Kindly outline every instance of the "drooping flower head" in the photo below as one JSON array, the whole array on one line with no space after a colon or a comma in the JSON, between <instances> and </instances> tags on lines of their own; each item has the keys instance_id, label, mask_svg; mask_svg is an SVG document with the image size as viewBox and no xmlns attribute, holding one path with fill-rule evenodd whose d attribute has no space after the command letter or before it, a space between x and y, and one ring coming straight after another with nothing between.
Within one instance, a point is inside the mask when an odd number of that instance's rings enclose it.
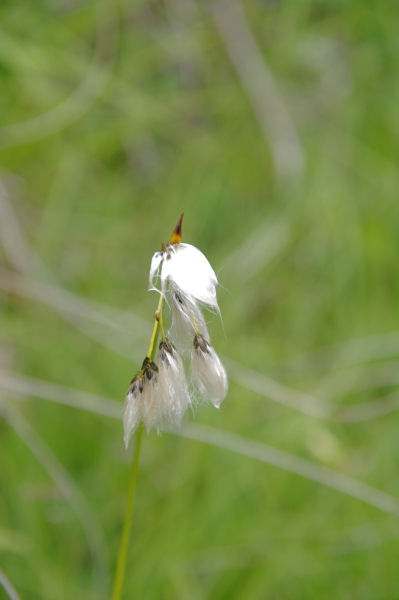
<instances>
[{"instance_id":1,"label":"drooping flower head","mask_svg":"<svg viewBox=\"0 0 399 600\"><path fill-rule=\"evenodd\" d=\"M172 313L172 323L169 335L174 340L185 340L192 345L191 356L191 373L193 386L204 400L211 401L215 407L219 408L227 393L228 386L226 372L211 343L202 310L205 307L220 313L216 294L217 278L213 269L204 254L194 246L182 242L182 223L183 215L181 215L169 243L152 256L149 277L149 289L159 291L160 297L150 348L140 370L132 380L126 396L124 414L125 446L141 421L149 432L153 428L159 432L164 429L174 428L180 425L184 414L191 401L183 361L177 347L166 337L163 325L163 301L165 300ZM160 328L162 336L158 356L154 362L155 350L155 341ZM159 288L154 284L160 282Z\"/></svg>"},{"instance_id":2,"label":"drooping flower head","mask_svg":"<svg viewBox=\"0 0 399 600\"><path fill-rule=\"evenodd\" d=\"M160 251L155 253L152 258L149 277L149 287L165 295L169 286L169 291L177 293L191 302L198 302L219 311L216 294L217 278L215 273L204 254L198 249L190 244L182 243L181 230L182 215L172 236L170 243ZM160 290L153 285L156 278L160 278L161 286Z\"/></svg>"},{"instance_id":3,"label":"drooping flower head","mask_svg":"<svg viewBox=\"0 0 399 600\"><path fill-rule=\"evenodd\" d=\"M158 395L157 385L158 375L158 368L156 364L147 357L145 357L141 369L132 380L128 389L125 402L124 417L123 421L124 425L124 435L125 445L127 446L131 436L141 421L141 419L149 430L153 420L151 415L155 412L154 407L157 401Z\"/></svg>"},{"instance_id":4,"label":"drooping flower head","mask_svg":"<svg viewBox=\"0 0 399 600\"><path fill-rule=\"evenodd\" d=\"M217 408L219 408L227 393L228 387L227 375L223 366L212 345L208 342L202 334L198 333L194 337L191 358L191 368L193 381L203 398L210 401Z\"/></svg>"},{"instance_id":5,"label":"drooping flower head","mask_svg":"<svg viewBox=\"0 0 399 600\"><path fill-rule=\"evenodd\" d=\"M159 394L165 398L164 425L172 427L180 424L183 417L190 402L190 397L182 359L174 346L167 338L159 344Z\"/></svg>"}]
</instances>

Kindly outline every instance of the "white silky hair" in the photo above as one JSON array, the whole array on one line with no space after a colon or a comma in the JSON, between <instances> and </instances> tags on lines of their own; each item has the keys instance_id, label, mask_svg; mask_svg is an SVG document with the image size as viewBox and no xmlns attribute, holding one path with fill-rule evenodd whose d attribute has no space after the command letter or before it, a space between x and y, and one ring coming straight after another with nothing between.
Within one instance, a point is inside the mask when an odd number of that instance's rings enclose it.
<instances>
[{"instance_id":1,"label":"white silky hair","mask_svg":"<svg viewBox=\"0 0 399 600\"><path fill-rule=\"evenodd\" d=\"M227 374L209 339L208 328L201 308L205 307L220 315L216 294L217 278L210 264L202 252L190 244L177 243L170 244L154 254L151 261L149 277L149 288L157 291L164 297L172 312L172 323L170 331L172 342L165 338L162 322L161 327L163 338L160 344L157 364L147 356L144 360L141 369L131 383L126 396L123 419L124 431L124 440L127 448L130 439L141 421L148 432L155 428L159 434L161 430L177 428L180 424L188 406L192 404L183 361L173 342L184 352L186 346L188 356L194 336L194 344L191 348L191 363L192 389L203 398L218 408L228 392ZM161 289L154 286L157 281L161 283Z\"/></svg>"},{"instance_id":2,"label":"white silky hair","mask_svg":"<svg viewBox=\"0 0 399 600\"><path fill-rule=\"evenodd\" d=\"M142 400L141 395L136 385L132 382L127 393L124 406L123 421L125 447L127 448L131 437L137 428L142 417Z\"/></svg>"},{"instance_id":3,"label":"white silky hair","mask_svg":"<svg viewBox=\"0 0 399 600\"><path fill-rule=\"evenodd\" d=\"M154 280L158 274L161 264L164 258L164 251L159 251L154 254L151 260L149 276L149 290L155 290L159 291L154 285Z\"/></svg>"},{"instance_id":4,"label":"white silky hair","mask_svg":"<svg viewBox=\"0 0 399 600\"><path fill-rule=\"evenodd\" d=\"M163 340L160 345L158 365L150 361L144 363L141 371L130 384L126 397L123 417L125 446L128 447L129 441L141 420L142 420L148 434L151 429L156 429L159 435L161 430L178 427L190 402L190 397L183 362L175 347L169 341Z\"/></svg>"},{"instance_id":5,"label":"white silky hair","mask_svg":"<svg viewBox=\"0 0 399 600\"><path fill-rule=\"evenodd\" d=\"M160 427L165 428L170 427L174 428L179 426L190 402L190 397L183 362L174 345L167 341L163 341L160 345L159 370L158 376L159 392L159 397L162 398L162 405L160 415Z\"/></svg>"},{"instance_id":6,"label":"white silky hair","mask_svg":"<svg viewBox=\"0 0 399 600\"><path fill-rule=\"evenodd\" d=\"M193 336L198 330L209 340L209 335L204 315L195 300L185 297L176 289L171 291L171 305L172 321L169 334L174 344L178 346L184 354L188 354L191 349Z\"/></svg>"},{"instance_id":7,"label":"white silky hair","mask_svg":"<svg viewBox=\"0 0 399 600\"><path fill-rule=\"evenodd\" d=\"M162 397L159 388L159 383L158 376L154 376L150 381L146 381L145 384L142 396L142 419L147 432L148 434L152 428L156 429L158 433L162 425Z\"/></svg>"},{"instance_id":8,"label":"white silky hair","mask_svg":"<svg viewBox=\"0 0 399 600\"><path fill-rule=\"evenodd\" d=\"M209 401L218 409L227 394L228 388L228 381L226 372L223 365L213 347L201 334L197 334L194 339L194 342L191 353L191 369L192 379L200 394L203 398Z\"/></svg>"},{"instance_id":9,"label":"white silky hair","mask_svg":"<svg viewBox=\"0 0 399 600\"><path fill-rule=\"evenodd\" d=\"M151 261L149 280L149 288L154 289L165 295L168 284L181 292L182 296L201 303L219 311L216 293L216 287L218 283L216 275L205 255L197 248L189 244L181 243L170 245L162 251L154 254ZM155 278L161 278L161 291L154 286Z\"/></svg>"}]
</instances>

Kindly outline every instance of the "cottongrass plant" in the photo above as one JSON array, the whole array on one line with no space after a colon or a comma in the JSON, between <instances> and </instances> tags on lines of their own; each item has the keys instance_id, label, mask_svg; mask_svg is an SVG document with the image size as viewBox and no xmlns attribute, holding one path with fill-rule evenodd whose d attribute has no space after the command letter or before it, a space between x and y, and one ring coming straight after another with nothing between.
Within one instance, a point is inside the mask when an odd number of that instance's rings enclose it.
<instances>
[{"instance_id":1,"label":"cottongrass plant","mask_svg":"<svg viewBox=\"0 0 399 600\"><path fill-rule=\"evenodd\" d=\"M124 520L113 589L112 600L119 600L122 593L130 531L143 429L148 433L153 429L159 433L164 430L177 429L180 425L188 407L193 405L194 399L207 401L219 408L227 393L228 385L226 372L211 343L202 309L207 308L220 315L216 292L217 278L213 269L204 254L194 246L182 242L182 214L167 245L162 244L162 249L154 254L151 261L149 277L149 289L157 291L160 295L148 351L141 368L131 381L127 392L123 415L124 441L126 449L134 433L135 441ZM165 333L163 314L165 305L170 309L172 316L171 327L167 337ZM190 362L189 375L190 385L187 380L185 362ZM160 332L162 338L158 348L157 340Z\"/></svg>"}]
</instances>

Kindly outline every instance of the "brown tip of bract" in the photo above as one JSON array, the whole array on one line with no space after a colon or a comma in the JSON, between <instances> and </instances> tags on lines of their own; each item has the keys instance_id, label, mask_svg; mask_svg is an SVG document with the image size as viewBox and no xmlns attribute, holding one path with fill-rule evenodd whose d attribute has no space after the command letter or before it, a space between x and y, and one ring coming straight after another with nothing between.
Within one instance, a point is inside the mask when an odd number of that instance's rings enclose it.
<instances>
[{"instance_id":1,"label":"brown tip of bract","mask_svg":"<svg viewBox=\"0 0 399 600\"><path fill-rule=\"evenodd\" d=\"M170 240L170 244L176 244L181 243L182 239L182 223L184 215L184 213L182 213L173 232Z\"/></svg>"}]
</instances>

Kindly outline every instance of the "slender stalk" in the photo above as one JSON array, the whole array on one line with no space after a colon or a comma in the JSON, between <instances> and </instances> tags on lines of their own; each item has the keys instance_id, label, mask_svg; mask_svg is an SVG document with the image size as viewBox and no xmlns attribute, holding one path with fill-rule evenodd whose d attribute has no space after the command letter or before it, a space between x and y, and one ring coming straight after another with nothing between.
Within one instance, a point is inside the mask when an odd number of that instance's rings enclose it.
<instances>
[{"instance_id":1,"label":"slender stalk","mask_svg":"<svg viewBox=\"0 0 399 600\"><path fill-rule=\"evenodd\" d=\"M159 301L155 314L155 318L153 330L150 341L149 349L147 355L150 360L154 359L156 348L156 344L158 336L160 326L160 322L162 322L162 327L163 329L162 311L164 299L161 294Z\"/></svg>"},{"instance_id":2,"label":"slender stalk","mask_svg":"<svg viewBox=\"0 0 399 600\"><path fill-rule=\"evenodd\" d=\"M166 339L166 337L164 329L163 318L163 314L162 305L159 314L159 322L162 339L164 342ZM161 295L161 299L163 300L163 298Z\"/></svg>"},{"instance_id":3,"label":"slender stalk","mask_svg":"<svg viewBox=\"0 0 399 600\"><path fill-rule=\"evenodd\" d=\"M120 600L122 594L130 536L133 510L135 496L140 453L143 430L143 425L141 422L135 435L135 444L133 458L130 471L128 492L122 531L119 549L112 595L112 600ZM161 295L155 315L154 326L147 355L151 361L154 359L159 331L161 324L163 336L162 307L163 309L163 297Z\"/></svg>"},{"instance_id":4,"label":"slender stalk","mask_svg":"<svg viewBox=\"0 0 399 600\"><path fill-rule=\"evenodd\" d=\"M140 452L143 429L142 422L136 432L134 453L130 473L129 484L124 519L122 532L118 556L116 571L112 596L112 600L118 600L121 598L124 579L125 574L127 554L131 530L132 514L134 503L135 495Z\"/></svg>"}]
</instances>

